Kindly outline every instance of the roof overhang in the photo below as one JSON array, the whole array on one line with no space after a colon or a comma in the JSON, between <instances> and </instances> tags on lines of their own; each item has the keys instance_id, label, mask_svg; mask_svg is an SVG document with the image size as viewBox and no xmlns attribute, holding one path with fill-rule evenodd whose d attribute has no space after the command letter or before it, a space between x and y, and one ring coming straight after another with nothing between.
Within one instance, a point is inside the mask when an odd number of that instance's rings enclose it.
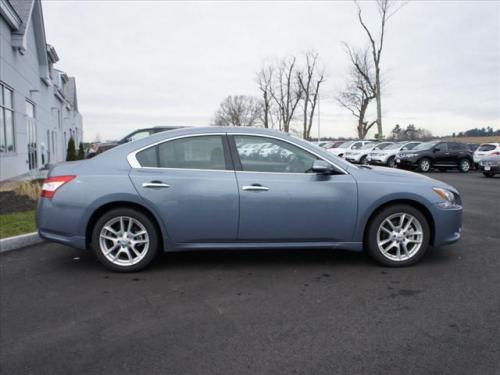
<instances>
[{"instance_id":1,"label":"roof overhang","mask_svg":"<svg viewBox=\"0 0 500 375\"><path fill-rule=\"evenodd\" d=\"M21 27L22 21L18 14L15 11L9 2L5 0L0 0L0 15L5 19L7 23L13 30L17 30Z\"/></svg>"}]
</instances>

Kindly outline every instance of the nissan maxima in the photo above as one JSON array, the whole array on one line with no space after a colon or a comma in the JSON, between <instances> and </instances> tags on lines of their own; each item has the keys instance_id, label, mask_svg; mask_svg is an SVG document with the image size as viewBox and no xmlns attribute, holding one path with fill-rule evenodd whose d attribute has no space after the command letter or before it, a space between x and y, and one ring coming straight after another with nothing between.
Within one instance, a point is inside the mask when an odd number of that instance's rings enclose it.
<instances>
[{"instance_id":1,"label":"nissan maxima","mask_svg":"<svg viewBox=\"0 0 500 375\"><path fill-rule=\"evenodd\" d=\"M103 265L114 271L137 271L149 265L158 253L171 251L221 249L345 249L360 252L364 250L384 266L408 266L421 259L429 247L453 243L461 237L462 208L460 195L456 189L442 182L407 171L368 166L355 166L310 143L276 131L251 128L210 127L173 130L121 145L91 159L57 165L52 169L43 185L37 213L38 232L42 238L81 249L91 249ZM256 152L241 152L249 146ZM273 145L264 148L258 145Z\"/></svg>"}]
</instances>

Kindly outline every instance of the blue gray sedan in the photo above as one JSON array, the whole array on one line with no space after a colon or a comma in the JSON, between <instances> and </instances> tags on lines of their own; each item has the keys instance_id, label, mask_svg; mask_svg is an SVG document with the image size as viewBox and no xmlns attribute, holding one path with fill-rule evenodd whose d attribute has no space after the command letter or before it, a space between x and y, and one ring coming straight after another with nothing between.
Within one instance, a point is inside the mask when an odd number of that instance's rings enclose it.
<instances>
[{"instance_id":1,"label":"blue gray sedan","mask_svg":"<svg viewBox=\"0 0 500 375\"><path fill-rule=\"evenodd\" d=\"M89 160L61 164L54 167L44 183L37 213L37 220L40 236L48 240L83 249L92 249L99 261L114 271L136 271L148 266L159 252L166 251L221 249L293 249L297 248L365 250L376 260L385 266L406 266L419 261L429 247L452 243L460 238L462 209L460 195L456 189L439 181L410 172L383 167L355 166L310 143L275 131L251 128L210 127L173 130L119 146Z\"/></svg>"}]
</instances>

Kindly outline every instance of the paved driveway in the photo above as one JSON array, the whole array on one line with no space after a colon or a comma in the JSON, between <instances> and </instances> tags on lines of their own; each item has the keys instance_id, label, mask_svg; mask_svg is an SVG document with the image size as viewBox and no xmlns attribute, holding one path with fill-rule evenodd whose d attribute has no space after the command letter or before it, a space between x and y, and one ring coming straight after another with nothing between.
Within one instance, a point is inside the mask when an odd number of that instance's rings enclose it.
<instances>
[{"instance_id":1,"label":"paved driveway","mask_svg":"<svg viewBox=\"0 0 500 375\"><path fill-rule=\"evenodd\" d=\"M136 274L110 273L100 266L89 253L53 244L44 244L0 256L1 267L0 334L2 374L243 374L500 374L500 179L487 179L476 173L432 173L433 177L449 182L462 192L465 210L463 239L455 245L432 250L419 265L404 269L381 268L360 253L312 251L193 252L164 255L150 270Z\"/></svg>"}]
</instances>

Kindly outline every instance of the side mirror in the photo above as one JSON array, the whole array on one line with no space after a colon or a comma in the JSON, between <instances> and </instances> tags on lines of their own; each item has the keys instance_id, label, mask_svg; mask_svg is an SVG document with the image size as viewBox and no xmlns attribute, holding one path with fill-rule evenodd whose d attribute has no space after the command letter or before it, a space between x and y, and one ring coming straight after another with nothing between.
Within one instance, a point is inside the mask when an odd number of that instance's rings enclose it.
<instances>
[{"instance_id":1,"label":"side mirror","mask_svg":"<svg viewBox=\"0 0 500 375\"><path fill-rule=\"evenodd\" d=\"M333 172L334 170L331 164L323 160L316 160L313 162L312 169L311 167L312 172L319 174L329 174Z\"/></svg>"}]
</instances>

